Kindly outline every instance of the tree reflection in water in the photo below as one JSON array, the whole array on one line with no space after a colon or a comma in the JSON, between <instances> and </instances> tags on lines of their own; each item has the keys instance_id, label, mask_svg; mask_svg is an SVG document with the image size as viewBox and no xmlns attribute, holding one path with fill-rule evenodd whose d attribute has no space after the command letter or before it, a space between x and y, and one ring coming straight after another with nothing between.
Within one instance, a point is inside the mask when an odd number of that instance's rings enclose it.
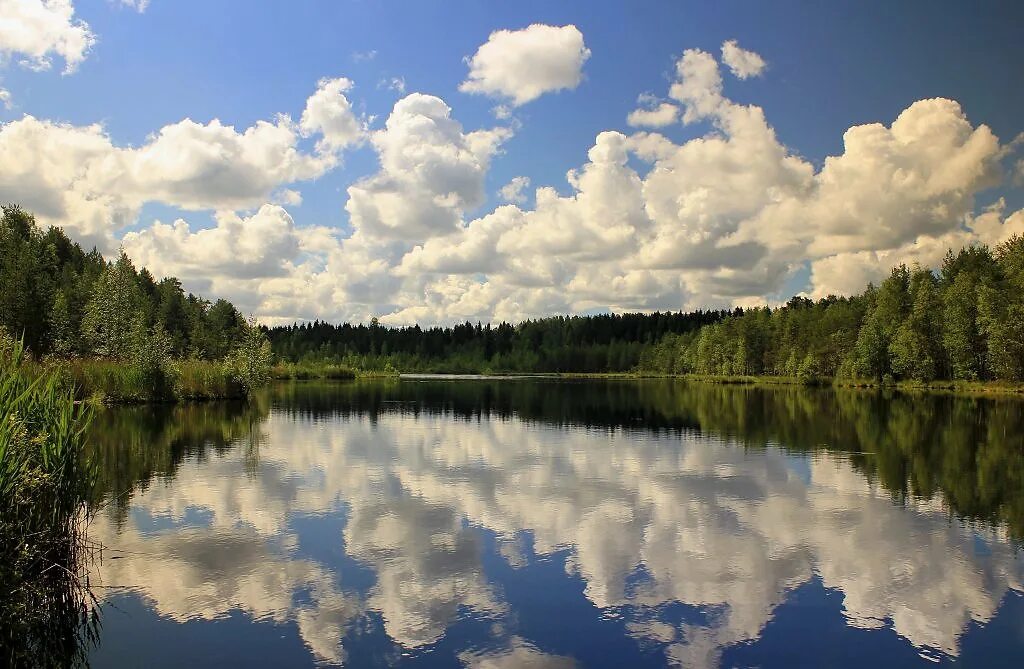
<instances>
[{"instance_id":1,"label":"tree reflection in water","mask_svg":"<svg viewBox=\"0 0 1024 669\"><path fill-rule=\"evenodd\" d=\"M316 659L339 664L362 649L367 628L382 627L394 657L466 638L454 655L466 665L520 658L563 665L576 652L537 647L521 635L518 606L486 556L492 553L513 571L560 559L591 605L623 622L625 633L664 660L690 666L717 666L727 649L756 640L794 590L814 581L842 593L846 625L867 630L893 629L917 650L957 656L967 623L991 621L1006 593L1024 590L1017 549L1024 532L1024 422L1020 400L698 385L675 382L507 380L499 381L404 381L280 384L250 405L215 404L108 412L97 420L93 435L108 512L94 529L121 559L103 564L104 582L129 588L165 619L212 621L238 609L254 619L293 624ZM337 518L341 535L322 539L335 551L329 558L306 551L312 531L299 522ZM487 622L485 640L468 637L473 622Z\"/></svg>"}]
</instances>

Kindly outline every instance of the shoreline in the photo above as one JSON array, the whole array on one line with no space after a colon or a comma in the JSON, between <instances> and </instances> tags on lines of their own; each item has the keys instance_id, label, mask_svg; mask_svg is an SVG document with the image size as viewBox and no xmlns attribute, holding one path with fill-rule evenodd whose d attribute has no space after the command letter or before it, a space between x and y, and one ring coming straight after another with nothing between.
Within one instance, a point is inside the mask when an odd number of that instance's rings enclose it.
<instances>
[{"instance_id":1,"label":"shoreline","mask_svg":"<svg viewBox=\"0 0 1024 669\"><path fill-rule=\"evenodd\" d=\"M761 375L709 375L687 374L665 374L642 372L600 373L576 373L566 372L552 375L561 378L652 379L671 379L718 385L783 386L824 387L869 390L895 390L903 392L923 392L965 395L1024 395L1024 382L990 381L962 381L938 380L929 382L899 381L888 383L865 379L837 379L826 377L805 378Z\"/></svg>"}]
</instances>

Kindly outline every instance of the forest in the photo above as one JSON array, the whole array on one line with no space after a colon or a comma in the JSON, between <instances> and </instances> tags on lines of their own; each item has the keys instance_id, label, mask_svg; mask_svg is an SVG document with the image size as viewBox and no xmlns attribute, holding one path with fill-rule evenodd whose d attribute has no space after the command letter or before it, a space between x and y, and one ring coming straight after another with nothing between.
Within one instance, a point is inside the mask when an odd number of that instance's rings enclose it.
<instances>
[{"instance_id":1,"label":"forest","mask_svg":"<svg viewBox=\"0 0 1024 669\"><path fill-rule=\"evenodd\" d=\"M268 333L275 354L286 360L327 360L362 369L394 369L406 372L446 372L451 373L506 372L590 373L630 371L637 366L645 349L667 335L694 332L702 326L717 322L732 312L724 311L696 311L691 313L673 312L602 314L583 316L558 316L526 321L513 325L503 322L497 325L466 322L452 327L382 327L375 319L368 325L333 325L322 321L271 328Z\"/></svg>"},{"instance_id":2,"label":"forest","mask_svg":"<svg viewBox=\"0 0 1024 669\"><path fill-rule=\"evenodd\" d=\"M124 253L109 262L95 249L87 252L56 227L42 232L30 214L16 205L7 205L0 220L0 327L38 359L93 360L131 367L151 385L175 376L178 395L199 396L181 386L211 384L209 363L234 360L235 376L244 365L239 350L269 366L272 357L281 376L297 376L311 369L363 372L530 372L571 373L636 372L648 374L719 376L768 376L807 381L858 379L872 381L1024 381L1024 239L1016 235L994 249L979 245L948 252L939 270L900 265L882 282L853 297L828 296L815 301L798 295L782 307L548 317L514 324L464 323L447 327L385 327L374 318L369 324L332 324L320 320L268 328L251 323L225 299L211 301L185 291L176 277L155 278L146 268L136 269ZM98 367L78 365L80 379L97 383ZM215 382L224 396L230 377Z\"/></svg>"},{"instance_id":3,"label":"forest","mask_svg":"<svg viewBox=\"0 0 1024 669\"><path fill-rule=\"evenodd\" d=\"M948 251L939 270L899 265L884 281L853 297L829 296L816 301L796 296L781 308L752 308L692 332L668 335L644 351L639 367L648 372L675 374L791 377L808 381L816 379L863 379L878 382L904 381L923 383L939 380L964 381L1024 381L1024 237L1014 236L993 250L981 245Z\"/></svg>"},{"instance_id":4,"label":"forest","mask_svg":"<svg viewBox=\"0 0 1024 669\"><path fill-rule=\"evenodd\" d=\"M180 281L172 276L156 281L148 269L137 270L122 251L115 261L107 261L95 248L87 252L55 226L42 232L31 214L16 205L5 205L0 220L0 346L10 349L14 340L34 362L58 367L59 375L77 388L83 397L95 396L112 403L242 396L269 376L270 348L262 329L247 321L231 303L223 299L212 302L182 290Z\"/></svg>"}]
</instances>

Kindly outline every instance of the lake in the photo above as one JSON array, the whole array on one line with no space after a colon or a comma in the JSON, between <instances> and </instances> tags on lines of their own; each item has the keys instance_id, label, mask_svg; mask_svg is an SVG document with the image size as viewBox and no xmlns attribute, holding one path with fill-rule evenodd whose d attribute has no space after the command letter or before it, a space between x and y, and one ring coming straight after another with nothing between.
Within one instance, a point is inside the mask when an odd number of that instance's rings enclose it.
<instances>
[{"instance_id":1,"label":"lake","mask_svg":"<svg viewBox=\"0 0 1024 669\"><path fill-rule=\"evenodd\" d=\"M1024 401L898 394L850 390L719 386L663 380L426 379L281 383L249 402L110 409L97 415L90 433L99 476L98 511L89 536L106 547L91 577L104 608L101 641L90 657L94 667L353 666L508 667L891 667L922 666L1017 667L1024 652Z\"/></svg>"}]
</instances>

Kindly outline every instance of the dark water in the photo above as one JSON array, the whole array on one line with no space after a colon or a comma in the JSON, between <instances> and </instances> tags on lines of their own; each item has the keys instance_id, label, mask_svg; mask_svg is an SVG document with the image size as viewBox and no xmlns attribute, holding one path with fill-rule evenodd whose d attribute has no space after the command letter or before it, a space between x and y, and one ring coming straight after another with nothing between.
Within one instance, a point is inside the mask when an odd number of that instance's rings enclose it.
<instances>
[{"instance_id":1,"label":"dark water","mask_svg":"<svg viewBox=\"0 0 1024 669\"><path fill-rule=\"evenodd\" d=\"M655 381L417 380L364 383L300 383L276 386L253 403L111 410L99 417L93 429L104 506L90 534L109 547L93 578L105 603L102 643L91 655L95 667L353 666L524 667L600 666L789 667L1020 666L1024 651L1024 401L795 389L752 389Z\"/></svg>"}]
</instances>

